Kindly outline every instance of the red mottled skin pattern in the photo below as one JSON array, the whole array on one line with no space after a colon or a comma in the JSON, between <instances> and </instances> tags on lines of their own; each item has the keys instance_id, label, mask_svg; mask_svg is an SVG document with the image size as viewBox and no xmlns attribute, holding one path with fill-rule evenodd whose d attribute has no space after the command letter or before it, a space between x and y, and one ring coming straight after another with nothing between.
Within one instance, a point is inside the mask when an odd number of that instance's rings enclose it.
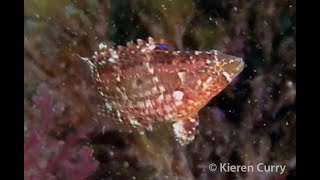
<instances>
[{"instance_id":1,"label":"red mottled skin pattern","mask_svg":"<svg viewBox=\"0 0 320 180\"><path fill-rule=\"evenodd\" d=\"M115 49L103 44L99 44L99 50L90 58L82 58L89 66L93 77L97 85L97 88L105 103L100 108L99 112L106 118L111 118L117 121L130 124L133 128L152 130L152 123L158 121L172 123L174 132L176 139L181 145L185 145L189 143L194 139L196 128L199 122L198 111L220 92L243 70L244 64L241 58L236 57L225 54L216 50L204 51L170 51L158 48L157 44L153 38L149 37L148 42L138 39L136 44L132 42L127 43L127 47L119 46Z\"/></svg>"}]
</instances>

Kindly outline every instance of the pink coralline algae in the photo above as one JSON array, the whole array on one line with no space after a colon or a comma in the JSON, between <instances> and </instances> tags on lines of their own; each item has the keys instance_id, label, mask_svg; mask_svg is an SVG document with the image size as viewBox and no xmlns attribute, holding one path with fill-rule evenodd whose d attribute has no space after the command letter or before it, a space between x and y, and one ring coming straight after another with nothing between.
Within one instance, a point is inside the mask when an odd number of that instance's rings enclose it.
<instances>
[{"instance_id":1,"label":"pink coralline algae","mask_svg":"<svg viewBox=\"0 0 320 180\"><path fill-rule=\"evenodd\" d=\"M60 104L52 105L52 101L50 92L47 86L43 84L39 86L37 94L33 99L39 109L40 115L39 121L26 122L25 129L24 156L24 180L40 180L44 179L51 180L62 179L79 180L86 179L89 175L95 171L98 166L98 162L95 161L92 156L92 149L87 146L78 147L77 144L83 137L81 133L69 135L63 140L58 140L48 135L48 132L54 123L54 119L62 113L64 107Z\"/></svg>"}]
</instances>

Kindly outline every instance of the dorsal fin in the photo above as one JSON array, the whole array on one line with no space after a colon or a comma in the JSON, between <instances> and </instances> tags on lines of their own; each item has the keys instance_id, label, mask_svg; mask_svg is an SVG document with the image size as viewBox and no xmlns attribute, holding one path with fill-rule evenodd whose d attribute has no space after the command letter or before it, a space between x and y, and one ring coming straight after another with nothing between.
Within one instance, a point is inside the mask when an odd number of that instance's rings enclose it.
<instances>
[{"instance_id":1,"label":"dorsal fin","mask_svg":"<svg viewBox=\"0 0 320 180\"><path fill-rule=\"evenodd\" d=\"M123 67L137 65L148 62L153 59L149 56L148 58L148 54L153 52L155 50L165 50L157 48L157 43L152 37L148 37L148 41L147 42L141 39L137 39L136 44L132 41L128 42L125 46L117 46L117 48L114 48L111 43L104 44L103 42L98 45L98 50L94 52L93 56L87 60L91 61L98 69L103 69L114 68L115 66L119 66Z\"/></svg>"},{"instance_id":2,"label":"dorsal fin","mask_svg":"<svg viewBox=\"0 0 320 180\"><path fill-rule=\"evenodd\" d=\"M130 49L134 49L136 45L132 42L134 41L130 41L126 43L127 48Z\"/></svg>"},{"instance_id":3,"label":"dorsal fin","mask_svg":"<svg viewBox=\"0 0 320 180\"><path fill-rule=\"evenodd\" d=\"M156 45L156 44L155 40L151 37L148 37L148 43L151 45Z\"/></svg>"},{"instance_id":4,"label":"dorsal fin","mask_svg":"<svg viewBox=\"0 0 320 180\"><path fill-rule=\"evenodd\" d=\"M122 51L126 49L126 47L119 45L117 46L117 50Z\"/></svg>"},{"instance_id":5,"label":"dorsal fin","mask_svg":"<svg viewBox=\"0 0 320 180\"><path fill-rule=\"evenodd\" d=\"M137 39L137 42L138 46L145 46L146 42L141 39Z\"/></svg>"}]
</instances>

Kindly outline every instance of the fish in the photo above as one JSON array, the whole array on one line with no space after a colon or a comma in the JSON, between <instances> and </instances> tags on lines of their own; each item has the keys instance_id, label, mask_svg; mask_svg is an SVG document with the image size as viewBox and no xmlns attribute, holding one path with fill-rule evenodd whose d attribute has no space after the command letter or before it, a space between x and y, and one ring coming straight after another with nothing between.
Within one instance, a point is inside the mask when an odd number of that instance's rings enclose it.
<instances>
[{"instance_id":1,"label":"fish","mask_svg":"<svg viewBox=\"0 0 320 180\"><path fill-rule=\"evenodd\" d=\"M197 126L199 125L199 117L198 112L214 97L227 87L244 68L244 63L242 58L226 54L217 50L199 51L183 51L171 50L164 44L159 43L150 36L147 41L140 39L135 43L131 41L124 46L114 46L101 43L91 57L80 57L86 63L90 70L92 78L96 85L97 92L101 95L103 102L100 113L105 117L121 123L129 124L133 128L152 131L152 124L156 122L171 123L175 138L183 147L194 140Z\"/></svg>"}]
</instances>

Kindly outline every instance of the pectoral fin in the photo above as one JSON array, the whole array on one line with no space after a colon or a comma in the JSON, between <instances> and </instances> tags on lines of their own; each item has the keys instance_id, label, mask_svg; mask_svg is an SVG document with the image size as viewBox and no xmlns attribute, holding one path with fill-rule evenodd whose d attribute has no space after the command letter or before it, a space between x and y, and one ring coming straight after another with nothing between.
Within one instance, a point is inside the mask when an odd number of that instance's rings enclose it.
<instances>
[{"instance_id":1,"label":"pectoral fin","mask_svg":"<svg viewBox=\"0 0 320 180\"><path fill-rule=\"evenodd\" d=\"M180 120L174 123L173 125L173 129L175 136L176 140L182 145L186 145L192 141L195 137L196 128L199 122L199 118L198 114L195 115L186 119Z\"/></svg>"}]
</instances>

